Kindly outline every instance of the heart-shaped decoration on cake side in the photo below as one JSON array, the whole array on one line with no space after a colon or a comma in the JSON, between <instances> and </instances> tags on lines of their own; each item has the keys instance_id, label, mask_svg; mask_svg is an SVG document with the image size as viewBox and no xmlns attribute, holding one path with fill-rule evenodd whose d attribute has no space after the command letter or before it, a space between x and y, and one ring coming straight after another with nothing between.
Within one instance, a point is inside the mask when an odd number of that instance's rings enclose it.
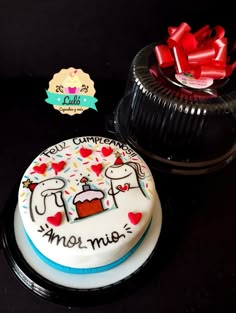
<instances>
[{"instance_id":1,"label":"heart-shaped decoration on cake side","mask_svg":"<svg viewBox=\"0 0 236 313\"><path fill-rule=\"evenodd\" d=\"M35 165L33 168L34 171L39 174L44 174L47 168L47 165L44 163L43 163L39 165Z\"/></svg>"},{"instance_id":2,"label":"heart-shaped decoration on cake side","mask_svg":"<svg viewBox=\"0 0 236 313\"><path fill-rule=\"evenodd\" d=\"M51 165L54 170L55 170L56 174L62 170L65 166L66 162L65 161L61 161L58 163L52 163Z\"/></svg>"},{"instance_id":3,"label":"heart-shaped decoration on cake side","mask_svg":"<svg viewBox=\"0 0 236 313\"><path fill-rule=\"evenodd\" d=\"M61 224L62 218L62 214L61 212L57 212L54 216L48 216L47 218L47 222L55 226L59 226Z\"/></svg>"},{"instance_id":4,"label":"heart-shaped decoration on cake side","mask_svg":"<svg viewBox=\"0 0 236 313\"><path fill-rule=\"evenodd\" d=\"M142 213L140 212L135 213L133 212L129 212L128 215L129 219L132 224L137 225L141 219L142 217Z\"/></svg>"},{"instance_id":5,"label":"heart-shaped decoration on cake side","mask_svg":"<svg viewBox=\"0 0 236 313\"><path fill-rule=\"evenodd\" d=\"M125 185L118 185L116 188L120 191L124 192L129 190L130 186L130 184L128 183L123 184Z\"/></svg>"},{"instance_id":6,"label":"heart-shaped decoration on cake side","mask_svg":"<svg viewBox=\"0 0 236 313\"><path fill-rule=\"evenodd\" d=\"M103 168L102 164L100 162L99 164L93 165L91 165L91 167L92 171L96 173L97 176L100 174Z\"/></svg>"},{"instance_id":7,"label":"heart-shaped decoration on cake side","mask_svg":"<svg viewBox=\"0 0 236 313\"><path fill-rule=\"evenodd\" d=\"M111 154L113 151L114 150L110 147L102 147L101 151L103 155L103 156L107 157L107 156L111 155Z\"/></svg>"},{"instance_id":8,"label":"heart-shaped decoration on cake side","mask_svg":"<svg viewBox=\"0 0 236 313\"><path fill-rule=\"evenodd\" d=\"M85 148L82 147L80 150L80 155L83 157L89 157L87 156L91 155L92 151L91 149Z\"/></svg>"}]
</instances>

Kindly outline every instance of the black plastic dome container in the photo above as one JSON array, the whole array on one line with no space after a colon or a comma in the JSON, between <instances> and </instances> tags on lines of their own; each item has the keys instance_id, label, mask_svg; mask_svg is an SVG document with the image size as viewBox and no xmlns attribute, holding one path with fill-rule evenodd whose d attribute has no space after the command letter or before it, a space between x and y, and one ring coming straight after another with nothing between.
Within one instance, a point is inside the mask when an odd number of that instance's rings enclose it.
<instances>
[{"instance_id":1,"label":"black plastic dome container","mask_svg":"<svg viewBox=\"0 0 236 313\"><path fill-rule=\"evenodd\" d=\"M203 89L195 89L184 86L176 79L171 69L162 70L158 67L154 50L157 43L152 43L141 50L134 58L131 65L124 96L118 105L114 113L114 130L119 139L128 143L141 153L149 162L150 166L166 171L184 174L196 174L209 172L220 168L233 159L236 153L236 77L234 71L229 78L215 82L210 87ZM151 74L150 69L155 67L156 75Z\"/></svg>"}]
</instances>

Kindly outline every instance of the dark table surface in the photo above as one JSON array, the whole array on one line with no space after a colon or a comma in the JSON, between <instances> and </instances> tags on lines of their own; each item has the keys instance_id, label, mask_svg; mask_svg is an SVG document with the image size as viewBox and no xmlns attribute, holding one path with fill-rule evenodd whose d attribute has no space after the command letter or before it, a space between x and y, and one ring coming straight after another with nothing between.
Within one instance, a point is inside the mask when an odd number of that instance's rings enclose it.
<instances>
[{"instance_id":1,"label":"dark table surface","mask_svg":"<svg viewBox=\"0 0 236 313\"><path fill-rule=\"evenodd\" d=\"M235 193L236 161L232 162L217 172L195 176L181 176L154 171L155 180L163 207L163 223L157 249L149 263L130 281L117 289L111 290L104 296L87 298L84 302L79 292L77 306L64 305L51 302L36 295L23 285L13 272L2 250L0 252L0 312L7 313L13 312L22 313L76 312L93 313L100 312L111 313L126 312L193 313L197 312L236 313L236 200ZM101 81L94 79L95 85L98 111L90 109L80 115L70 116L61 114L45 102L49 79L45 78L40 80L24 79L14 79L2 80L1 85L4 92L1 99L0 122L0 205L1 222L4 222L5 211L13 209L9 205L9 200L14 199L14 188L23 173L34 157L47 147L68 138L87 135L115 136L106 130L106 123L110 114L123 94L125 83L121 81Z\"/></svg>"}]
</instances>

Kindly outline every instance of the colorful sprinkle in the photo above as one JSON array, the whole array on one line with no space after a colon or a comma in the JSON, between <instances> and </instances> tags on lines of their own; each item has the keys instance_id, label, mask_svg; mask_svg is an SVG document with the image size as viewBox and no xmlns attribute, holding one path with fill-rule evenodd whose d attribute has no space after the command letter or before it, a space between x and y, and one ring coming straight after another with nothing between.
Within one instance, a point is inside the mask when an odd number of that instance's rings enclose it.
<instances>
[{"instance_id":1,"label":"colorful sprinkle","mask_svg":"<svg viewBox=\"0 0 236 313\"><path fill-rule=\"evenodd\" d=\"M67 153L66 154L67 156L71 156L71 154Z\"/></svg>"},{"instance_id":2,"label":"colorful sprinkle","mask_svg":"<svg viewBox=\"0 0 236 313\"><path fill-rule=\"evenodd\" d=\"M90 162L83 162L85 163L81 163L84 165L88 164Z\"/></svg>"},{"instance_id":3,"label":"colorful sprinkle","mask_svg":"<svg viewBox=\"0 0 236 313\"><path fill-rule=\"evenodd\" d=\"M71 195L68 199L68 203L72 198L72 197Z\"/></svg>"},{"instance_id":4,"label":"colorful sprinkle","mask_svg":"<svg viewBox=\"0 0 236 313\"><path fill-rule=\"evenodd\" d=\"M55 156L59 157L63 157L63 155L56 154L58 155Z\"/></svg>"},{"instance_id":5,"label":"colorful sprinkle","mask_svg":"<svg viewBox=\"0 0 236 313\"><path fill-rule=\"evenodd\" d=\"M71 187L70 188L71 190L75 192L77 190L75 188Z\"/></svg>"},{"instance_id":6,"label":"colorful sprinkle","mask_svg":"<svg viewBox=\"0 0 236 313\"><path fill-rule=\"evenodd\" d=\"M73 165L76 169L78 167L76 163L74 162L73 161Z\"/></svg>"},{"instance_id":7,"label":"colorful sprinkle","mask_svg":"<svg viewBox=\"0 0 236 313\"><path fill-rule=\"evenodd\" d=\"M75 174L71 174L70 177L76 176L75 175Z\"/></svg>"},{"instance_id":8,"label":"colorful sprinkle","mask_svg":"<svg viewBox=\"0 0 236 313\"><path fill-rule=\"evenodd\" d=\"M70 194L66 189L65 192L66 194Z\"/></svg>"}]
</instances>

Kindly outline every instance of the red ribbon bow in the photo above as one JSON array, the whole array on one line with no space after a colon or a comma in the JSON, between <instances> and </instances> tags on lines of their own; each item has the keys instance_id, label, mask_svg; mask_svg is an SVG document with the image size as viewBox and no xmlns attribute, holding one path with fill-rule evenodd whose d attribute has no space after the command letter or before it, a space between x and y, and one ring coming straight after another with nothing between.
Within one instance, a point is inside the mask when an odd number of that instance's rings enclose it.
<instances>
[{"instance_id":1,"label":"red ribbon bow","mask_svg":"<svg viewBox=\"0 0 236 313\"><path fill-rule=\"evenodd\" d=\"M233 70L236 66L236 62L229 64L229 59L227 56L227 39L225 36L225 29L221 26L216 26L212 29L207 25L203 27L193 34L190 32L191 28L188 24L183 22L179 27L168 27L168 31L169 37L167 41L167 45L157 45L155 48L155 53L160 67L163 68L173 66L175 67L176 73L186 73L190 74L195 78L206 77L214 79L222 79L230 76Z\"/></svg>"}]
</instances>

